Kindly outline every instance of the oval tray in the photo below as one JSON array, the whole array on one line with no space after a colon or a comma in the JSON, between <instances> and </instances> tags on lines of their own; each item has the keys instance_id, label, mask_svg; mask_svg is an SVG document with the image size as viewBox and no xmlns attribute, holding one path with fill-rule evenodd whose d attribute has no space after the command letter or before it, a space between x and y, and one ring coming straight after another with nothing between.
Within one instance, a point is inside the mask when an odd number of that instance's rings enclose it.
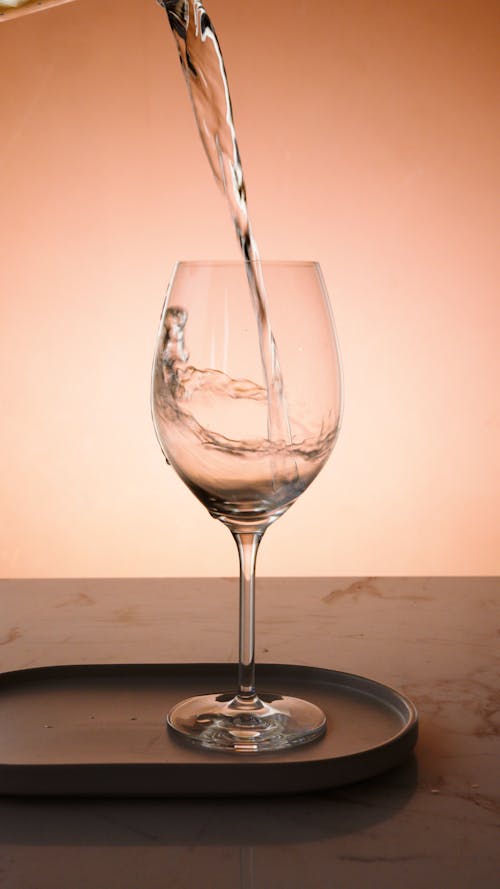
<instances>
[{"instance_id":1,"label":"oval tray","mask_svg":"<svg viewBox=\"0 0 500 889\"><path fill-rule=\"evenodd\" d=\"M290 750L256 755L209 752L178 741L165 728L165 716L172 705L183 698L202 693L234 691L237 669L233 664L148 664L49 666L0 674L0 795L183 796L298 793L358 782L398 765L412 750L417 740L418 718L414 705L397 691L367 678L326 669L291 665L259 664L257 672L257 690L303 697L319 705L327 715L327 733L321 740Z\"/></svg>"}]
</instances>

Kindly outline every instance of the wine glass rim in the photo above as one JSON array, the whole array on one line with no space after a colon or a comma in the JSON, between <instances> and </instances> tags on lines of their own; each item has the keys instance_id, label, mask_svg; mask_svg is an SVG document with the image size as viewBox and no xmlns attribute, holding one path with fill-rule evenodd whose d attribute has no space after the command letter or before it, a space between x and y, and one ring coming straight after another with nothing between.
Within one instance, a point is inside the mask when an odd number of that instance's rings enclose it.
<instances>
[{"instance_id":1,"label":"wine glass rim","mask_svg":"<svg viewBox=\"0 0 500 889\"><path fill-rule=\"evenodd\" d=\"M176 268L183 266L200 267L231 267L235 268L247 265L261 265L265 267L275 266L279 267L320 268L319 262L315 260L269 260L265 259L245 260L178 260L175 264Z\"/></svg>"}]
</instances>

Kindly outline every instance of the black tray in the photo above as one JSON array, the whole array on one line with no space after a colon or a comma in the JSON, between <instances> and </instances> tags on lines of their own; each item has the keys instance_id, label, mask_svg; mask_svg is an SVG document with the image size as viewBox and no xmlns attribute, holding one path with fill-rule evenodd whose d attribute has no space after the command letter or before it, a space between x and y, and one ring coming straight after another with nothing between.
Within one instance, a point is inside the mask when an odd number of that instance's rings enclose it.
<instances>
[{"instance_id":1,"label":"black tray","mask_svg":"<svg viewBox=\"0 0 500 889\"><path fill-rule=\"evenodd\" d=\"M199 693L234 691L237 670L233 664L154 664L51 666L0 674L0 795L183 796L296 793L346 784L371 777L399 764L412 750L417 740L418 720L414 705L395 690L367 678L325 669L290 665L259 664L257 676L258 690L307 698L320 706L327 715L327 733L322 739L299 748L262 755L220 754L177 741L165 728L166 713L175 702Z\"/></svg>"}]
</instances>

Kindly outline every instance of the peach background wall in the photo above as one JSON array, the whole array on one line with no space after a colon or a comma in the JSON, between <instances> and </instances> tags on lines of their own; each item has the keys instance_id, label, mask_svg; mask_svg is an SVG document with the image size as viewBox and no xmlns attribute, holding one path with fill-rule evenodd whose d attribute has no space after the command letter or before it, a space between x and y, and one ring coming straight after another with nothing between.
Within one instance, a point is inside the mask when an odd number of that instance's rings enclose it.
<instances>
[{"instance_id":1,"label":"peach background wall","mask_svg":"<svg viewBox=\"0 0 500 889\"><path fill-rule=\"evenodd\" d=\"M499 561L498 268L498 4L492 0L300 0L276 3L211 0L207 5L218 30L229 73L255 231L265 258L319 258L329 286L343 352L346 390L344 427L330 464L292 510L270 530L261 548L259 572L272 575L497 573ZM0 450L1 459L0 574L6 576L230 575L236 572L235 544L164 464L149 416L149 377L156 327L170 270L177 258L233 258L238 255L227 215L199 144L173 42L163 12L152 0L79 0L73 3L0 24L1 217Z\"/></svg>"}]
</instances>

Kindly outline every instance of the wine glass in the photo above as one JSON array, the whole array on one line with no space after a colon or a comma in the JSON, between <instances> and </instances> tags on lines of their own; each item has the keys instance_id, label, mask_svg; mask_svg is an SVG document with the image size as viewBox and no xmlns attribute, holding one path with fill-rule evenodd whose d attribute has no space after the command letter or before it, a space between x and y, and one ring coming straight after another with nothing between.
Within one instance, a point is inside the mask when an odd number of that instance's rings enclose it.
<instances>
[{"instance_id":1,"label":"wine glass","mask_svg":"<svg viewBox=\"0 0 500 889\"><path fill-rule=\"evenodd\" d=\"M240 654L237 692L202 695L177 703L166 718L171 730L202 747L245 753L277 750L303 744L322 736L326 727L325 715L315 704L278 694L258 695L255 686L254 647L254 576L257 551L265 530L292 505L318 473L331 453L339 428L342 394L340 361L330 304L319 265L313 262L179 262L174 269L161 318L153 368L152 409L157 436L168 463L213 516L226 525L236 541L240 565Z\"/></svg>"}]
</instances>

